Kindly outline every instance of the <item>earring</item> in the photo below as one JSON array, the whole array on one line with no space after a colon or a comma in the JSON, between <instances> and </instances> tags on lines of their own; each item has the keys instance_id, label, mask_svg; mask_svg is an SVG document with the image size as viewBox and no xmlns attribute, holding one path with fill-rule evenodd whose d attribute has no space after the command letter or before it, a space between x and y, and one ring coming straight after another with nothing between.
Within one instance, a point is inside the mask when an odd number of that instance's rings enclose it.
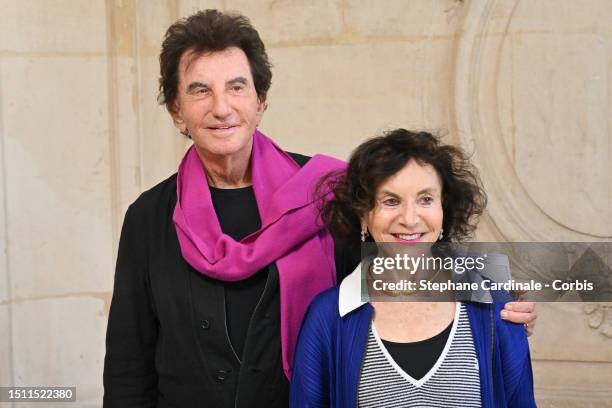
<instances>
[{"instance_id":1,"label":"earring","mask_svg":"<svg viewBox=\"0 0 612 408\"><path fill-rule=\"evenodd\" d=\"M361 242L365 242L366 239L369 234L368 233L367 228L366 230L362 230L361 233Z\"/></svg>"},{"instance_id":2,"label":"earring","mask_svg":"<svg viewBox=\"0 0 612 408\"><path fill-rule=\"evenodd\" d=\"M443 233L443 229L441 229L440 234L438 240L440 241L442 240L444 236Z\"/></svg>"}]
</instances>

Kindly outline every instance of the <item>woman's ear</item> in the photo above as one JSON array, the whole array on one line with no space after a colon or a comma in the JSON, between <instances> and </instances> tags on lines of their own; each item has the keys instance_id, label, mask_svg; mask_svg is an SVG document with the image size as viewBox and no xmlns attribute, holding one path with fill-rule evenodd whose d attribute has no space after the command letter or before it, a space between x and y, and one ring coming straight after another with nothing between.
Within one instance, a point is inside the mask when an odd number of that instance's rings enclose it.
<instances>
[{"instance_id":1,"label":"woman's ear","mask_svg":"<svg viewBox=\"0 0 612 408\"><path fill-rule=\"evenodd\" d=\"M369 235L369 232L367 222L366 224L365 220L362 220L361 223L361 241L364 242Z\"/></svg>"}]
</instances>

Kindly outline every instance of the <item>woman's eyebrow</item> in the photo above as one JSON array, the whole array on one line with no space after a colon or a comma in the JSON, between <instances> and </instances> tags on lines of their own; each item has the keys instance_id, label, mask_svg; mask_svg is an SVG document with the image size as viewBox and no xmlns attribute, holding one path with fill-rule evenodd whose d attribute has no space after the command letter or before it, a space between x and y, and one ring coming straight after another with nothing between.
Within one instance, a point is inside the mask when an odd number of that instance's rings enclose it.
<instances>
[{"instance_id":1,"label":"woman's eyebrow","mask_svg":"<svg viewBox=\"0 0 612 408\"><path fill-rule=\"evenodd\" d=\"M426 194L432 194L439 193L439 188L435 187L428 187L421 190L417 193L417 195Z\"/></svg>"},{"instance_id":2,"label":"woman's eyebrow","mask_svg":"<svg viewBox=\"0 0 612 408\"><path fill-rule=\"evenodd\" d=\"M431 186L433 187L427 187L421 190L416 194L418 195L430 193L429 194L439 193L439 188L435 187ZM400 197L400 194L385 189L380 192L383 195L390 195L398 197Z\"/></svg>"},{"instance_id":3,"label":"woman's eyebrow","mask_svg":"<svg viewBox=\"0 0 612 408\"><path fill-rule=\"evenodd\" d=\"M383 195L389 195L400 198L400 195L391 191L387 190L382 190L381 193Z\"/></svg>"}]
</instances>

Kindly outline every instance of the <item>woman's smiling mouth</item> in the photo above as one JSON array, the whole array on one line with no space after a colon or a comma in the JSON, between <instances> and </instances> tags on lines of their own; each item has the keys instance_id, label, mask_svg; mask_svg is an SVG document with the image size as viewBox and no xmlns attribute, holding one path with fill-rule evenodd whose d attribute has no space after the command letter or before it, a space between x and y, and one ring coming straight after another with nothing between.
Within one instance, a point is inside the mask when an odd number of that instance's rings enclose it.
<instances>
[{"instance_id":1,"label":"woman's smiling mouth","mask_svg":"<svg viewBox=\"0 0 612 408\"><path fill-rule=\"evenodd\" d=\"M404 242L409 243L420 242L422 237L426 234L424 233L414 233L410 234L392 234L396 239L399 242Z\"/></svg>"}]
</instances>

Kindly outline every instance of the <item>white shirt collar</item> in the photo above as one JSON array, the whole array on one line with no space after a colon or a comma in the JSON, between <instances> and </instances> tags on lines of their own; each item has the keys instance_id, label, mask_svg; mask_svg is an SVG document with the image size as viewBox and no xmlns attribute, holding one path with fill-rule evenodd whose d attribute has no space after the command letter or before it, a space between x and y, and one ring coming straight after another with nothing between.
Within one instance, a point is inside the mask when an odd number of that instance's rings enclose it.
<instances>
[{"instance_id":1,"label":"white shirt collar","mask_svg":"<svg viewBox=\"0 0 612 408\"><path fill-rule=\"evenodd\" d=\"M362 299L361 276L361 264L359 264L356 269L341 282L339 289L339 315L342 317L368 302ZM363 298L369 300L368 292L365 292Z\"/></svg>"}]
</instances>

